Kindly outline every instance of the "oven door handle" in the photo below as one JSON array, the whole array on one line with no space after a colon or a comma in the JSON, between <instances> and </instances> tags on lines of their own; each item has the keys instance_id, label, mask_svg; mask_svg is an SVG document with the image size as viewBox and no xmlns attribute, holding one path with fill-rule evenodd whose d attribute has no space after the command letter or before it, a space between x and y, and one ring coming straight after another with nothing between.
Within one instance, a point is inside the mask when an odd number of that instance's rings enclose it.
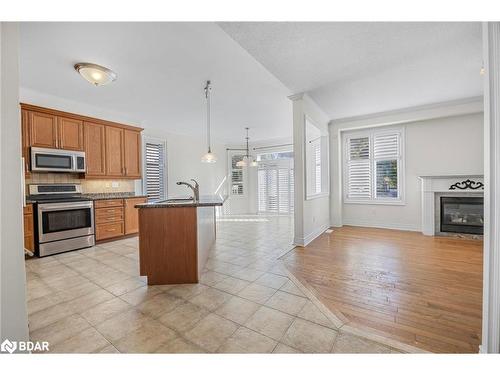
<instances>
[{"instance_id":1,"label":"oven door handle","mask_svg":"<svg viewBox=\"0 0 500 375\"><path fill-rule=\"evenodd\" d=\"M59 203L39 204L38 207L39 211L44 212L52 211L56 211L71 210L81 208L93 208L93 202L89 201L91 202L85 202Z\"/></svg>"}]
</instances>

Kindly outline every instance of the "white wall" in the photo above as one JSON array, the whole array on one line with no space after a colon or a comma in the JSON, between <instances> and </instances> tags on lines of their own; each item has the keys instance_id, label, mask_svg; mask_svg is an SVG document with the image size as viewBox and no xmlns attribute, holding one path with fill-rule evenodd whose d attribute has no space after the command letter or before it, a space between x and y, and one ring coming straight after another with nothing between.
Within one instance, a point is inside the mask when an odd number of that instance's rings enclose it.
<instances>
[{"instance_id":1,"label":"white wall","mask_svg":"<svg viewBox=\"0 0 500 375\"><path fill-rule=\"evenodd\" d=\"M398 125L405 128L405 205L397 205L342 204L338 208L338 200L332 199L332 225L354 225L380 227L421 231L421 203L419 175L483 174L483 117L481 113L471 114L412 122ZM340 168L338 164L339 152L332 153L332 175L337 176L334 183L335 196L340 199L342 195ZM331 145L338 148L339 131L331 131Z\"/></svg>"},{"instance_id":2,"label":"white wall","mask_svg":"<svg viewBox=\"0 0 500 375\"><path fill-rule=\"evenodd\" d=\"M22 200L21 133L20 128L18 60L19 32L17 23L0 23L0 30L0 62L0 77L1 81L0 92L0 151L0 187L1 191L0 210L0 247L1 319L0 330L1 342L6 338L17 341L27 341L28 335L26 297L26 281L23 246Z\"/></svg>"},{"instance_id":3,"label":"white wall","mask_svg":"<svg viewBox=\"0 0 500 375\"><path fill-rule=\"evenodd\" d=\"M294 171L295 183L294 181L295 195L294 232L294 242L298 245L306 245L330 226L330 216L329 197L328 195L307 200L305 198L305 152L304 148L305 134L305 116L309 117L320 130L323 133L328 133L328 118L308 96L299 94L289 98L293 101L293 117Z\"/></svg>"},{"instance_id":4,"label":"white wall","mask_svg":"<svg viewBox=\"0 0 500 375\"><path fill-rule=\"evenodd\" d=\"M146 126L143 132L144 136L166 140L167 146L167 192L168 196L180 196L193 195L188 187L176 185L176 182L181 181L189 182L191 178L196 179L200 185L200 195L212 195L218 192L226 195L227 185L225 184L226 164L226 157L225 146L221 144L212 143L212 152L215 153L218 159L216 163L202 163L201 158L207 151L207 145L204 136L203 130L200 131L200 137L196 137L151 131Z\"/></svg>"}]
</instances>

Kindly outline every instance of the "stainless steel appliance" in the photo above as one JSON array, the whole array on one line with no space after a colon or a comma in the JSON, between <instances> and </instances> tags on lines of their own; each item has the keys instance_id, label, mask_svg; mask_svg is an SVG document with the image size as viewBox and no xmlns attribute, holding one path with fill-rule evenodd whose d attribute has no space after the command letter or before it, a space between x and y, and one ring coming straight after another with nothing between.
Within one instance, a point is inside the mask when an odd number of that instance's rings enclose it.
<instances>
[{"instance_id":1,"label":"stainless steel appliance","mask_svg":"<svg viewBox=\"0 0 500 375\"><path fill-rule=\"evenodd\" d=\"M94 246L95 242L94 231L94 217L93 200L83 197L80 184L30 184L28 200L35 202L35 219L36 253L40 257L77 249Z\"/></svg>"},{"instance_id":2,"label":"stainless steel appliance","mask_svg":"<svg viewBox=\"0 0 500 375\"><path fill-rule=\"evenodd\" d=\"M85 152L79 151L74 151L55 149L32 147L31 150L31 171L48 172L65 172L76 173L85 172Z\"/></svg>"}]
</instances>

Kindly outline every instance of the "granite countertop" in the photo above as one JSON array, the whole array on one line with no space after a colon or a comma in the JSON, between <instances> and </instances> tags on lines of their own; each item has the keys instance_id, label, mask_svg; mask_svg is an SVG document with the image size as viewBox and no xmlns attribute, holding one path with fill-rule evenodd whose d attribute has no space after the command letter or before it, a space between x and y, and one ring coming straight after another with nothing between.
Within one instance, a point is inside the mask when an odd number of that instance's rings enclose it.
<instances>
[{"instance_id":1,"label":"granite countertop","mask_svg":"<svg viewBox=\"0 0 500 375\"><path fill-rule=\"evenodd\" d=\"M82 194L82 198L90 199L95 201L96 200L118 199L135 198L145 198L148 196L144 194L136 194L132 192L115 192L111 193L86 193ZM28 197L27 195L26 200L26 204L32 204L37 202L37 199Z\"/></svg>"},{"instance_id":2,"label":"granite countertop","mask_svg":"<svg viewBox=\"0 0 500 375\"><path fill-rule=\"evenodd\" d=\"M133 192L113 192L109 193L85 193L81 195L85 198L89 198L93 200L119 199L130 198L140 198L147 197L147 195L143 194L136 194Z\"/></svg>"},{"instance_id":3,"label":"granite countertop","mask_svg":"<svg viewBox=\"0 0 500 375\"><path fill-rule=\"evenodd\" d=\"M218 206L222 206L226 199L226 197L218 196L201 196L199 201L187 200L180 200L174 201L180 198L170 198L166 200L160 201L156 201L140 204L135 205L136 208L158 208L181 207L201 207Z\"/></svg>"}]
</instances>

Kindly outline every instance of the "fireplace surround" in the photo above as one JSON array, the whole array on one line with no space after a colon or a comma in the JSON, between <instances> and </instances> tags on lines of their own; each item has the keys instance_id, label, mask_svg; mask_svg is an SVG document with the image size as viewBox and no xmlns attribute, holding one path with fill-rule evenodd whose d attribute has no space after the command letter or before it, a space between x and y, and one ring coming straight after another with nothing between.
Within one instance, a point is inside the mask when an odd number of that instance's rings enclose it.
<instances>
[{"instance_id":1,"label":"fireplace surround","mask_svg":"<svg viewBox=\"0 0 500 375\"><path fill-rule=\"evenodd\" d=\"M458 198L483 198L484 194L484 179L482 175L433 175L429 176L419 176L421 183L422 233L429 236L440 235L448 235L451 233L467 233L467 231L459 230L459 227L453 228L449 227L441 228L441 198L445 197ZM459 220L465 221L468 219L459 219L455 216L455 224L459 224ZM456 229L456 231L449 231L449 229ZM478 230L476 228L471 230Z\"/></svg>"}]
</instances>

